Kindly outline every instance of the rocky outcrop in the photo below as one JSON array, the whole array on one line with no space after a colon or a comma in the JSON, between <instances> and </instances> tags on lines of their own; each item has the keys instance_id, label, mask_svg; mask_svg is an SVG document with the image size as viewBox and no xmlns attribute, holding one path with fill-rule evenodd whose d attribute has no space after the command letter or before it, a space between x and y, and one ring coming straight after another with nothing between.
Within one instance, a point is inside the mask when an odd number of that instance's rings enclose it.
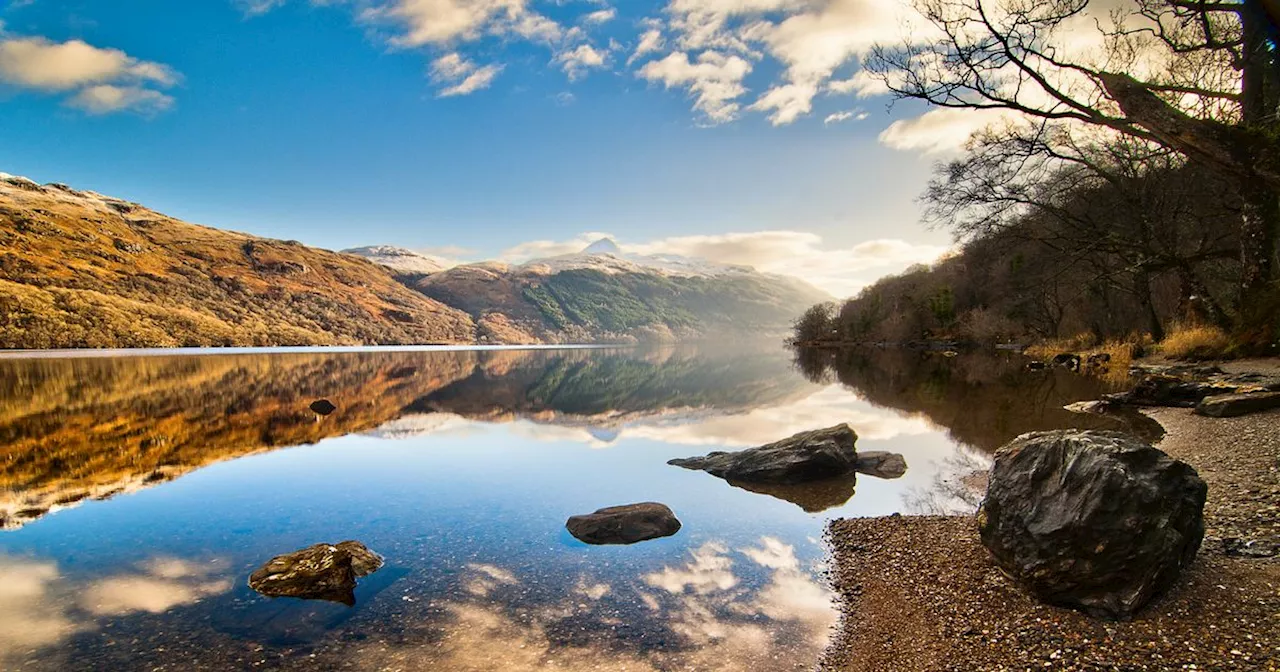
<instances>
[{"instance_id":1,"label":"rocky outcrop","mask_svg":"<svg viewBox=\"0 0 1280 672\"><path fill-rule=\"evenodd\" d=\"M1227 382L1190 380L1178 376L1165 374L1151 374L1143 377L1133 389L1127 392L1105 395L1104 399L1113 402L1141 406L1193 408L1201 400L1208 396L1234 393L1240 390L1241 386Z\"/></svg>"},{"instance_id":2,"label":"rocky outcrop","mask_svg":"<svg viewBox=\"0 0 1280 672\"><path fill-rule=\"evenodd\" d=\"M839 477L855 472L859 463L855 445L858 436L846 423L832 427L800 433L789 438L756 448L737 452L716 451L701 457L669 460L668 464L694 470L701 470L731 481L752 483L793 484Z\"/></svg>"},{"instance_id":3,"label":"rocky outcrop","mask_svg":"<svg viewBox=\"0 0 1280 672\"><path fill-rule=\"evenodd\" d=\"M1199 415L1218 418L1235 417L1280 408L1280 392L1251 392L1245 393L1218 395L1205 397L1196 405L1194 412Z\"/></svg>"},{"instance_id":4,"label":"rocky outcrop","mask_svg":"<svg viewBox=\"0 0 1280 672\"><path fill-rule=\"evenodd\" d=\"M979 535L996 563L1027 590L1046 602L1077 608L1097 616L1125 619L1170 588L1195 556L1204 534L1202 512L1208 488L1193 468L1128 435L1114 432L1068 430L1025 434L1002 448L996 455L987 494L978 512Z\"/></svg>"},{"instance_id":5,"label":"rocky outcrop","mask_svg":"<svg viewBox=\"0 0 1280 672\"><path fill-rule=\"evenodd\" d=\"M346 541L336 544L322 543L291 553L274 557L250 575L248 585L254 590L268 597L289 597L326 600L351 605L355 603L354 591L357 578L373 573L382 567L384 559L358 541Z\"/></svg>"},{"instance_id":6,"label":"rocky outcrop","mask_svg":"<svg viewBox=\"0 0 1280 672\"><path fill-rule=\"evenodd\" d=\"M882 451L869 451L858 453L855 468L858 473L885 479L898 479L906 473L907 465L903 456L899 454Z\"/></svg>"},{"instance_id":7,"label":"rocky outcrop","mask_svg":"<svg viewBox=\"0 0 1280 672\"><path fill-rule=\"evenodd\" d=\"M660 503L646 502L598 509L595 513L571 516L565 526L574 537L585 543L596 545L632 544L652 539L672 536L681 529L681 524L669 507Z\"/></svg>"}]
</instances>

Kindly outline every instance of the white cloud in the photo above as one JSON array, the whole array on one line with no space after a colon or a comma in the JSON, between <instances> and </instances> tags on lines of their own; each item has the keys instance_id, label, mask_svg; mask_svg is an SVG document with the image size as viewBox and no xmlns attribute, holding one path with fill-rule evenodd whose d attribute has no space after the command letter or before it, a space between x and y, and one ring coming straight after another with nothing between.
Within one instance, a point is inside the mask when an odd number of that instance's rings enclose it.
<instances>
[{"instance_id":1,"label":"white cloud","mask_svg":"<svg viewBox=\"0 0 1280 672\"><path fill-rule=\"evenodd\" d=\"M664 47L665 43L661 30L654 28L648 30L641 35L633 52L626 62L628 66L645 55L659 51Z\"/></svg>"},{"instance_id":2,"label":"white cloud","mask_svg":"<svg viewBox=\"0 0 1280 672\"><path fill-rule=\"evenodd\" d=\"M741 106L733 100L747 92L742 80L752 71L752 64L738 55L728 55L715 51L703 51L693 63L686 52L674 52L662 59L648 62L636 73L642 78L652 82L662 83L666 88L687 87L694 99L694 108L702 113L707 120L713 123L723 123L737 118Z\"/></svg>"},{"instance_id":3,"label":"white cloud","mask_svg":"<svg viewBox=\"0 0 1280 672\"><path fill-rule=\"evenodd\" d=\"M68 105L81 109L92 114L104 114L126 110L134 111L146 114L152 114L164 111L173 106L174 99L170 96L158 91L135 86L120 86L103 84L85 88L67 101Z\"/></svg>"},{"instance_id":4,"label":"white cloud","mask_svg":"<svg viewBox=\"0 0 1280 672\"><path fill-rule=\"evenodd\" d=\"M942 153L961 149L972 133L1009 117L1006 113L958 108L936 108L914 118L895 121L880 134L879 138L882 143L895 149L921 151L928 153Z\"/></svg>"},{"instance_id":5,"label":"white cloud","mask_svg":"<svg viewBox=\"0 0 1280 672\"><path fill-rule=\"evenodd\" d=\"M827 125L844 122L849 120L858 121L865 120L869 115L866 111L858 110L852 110L842 111L833 113L824 118L824 124Z\"/></svg>"},{"instance_id":6,"label":"white cloud","mask_svg":"<svg viewBox=\"0 0 1280 672\"><path fill-rule=\"evenodd\" d=\"M576 47L560 53L555 57L555 61L559 63L571 81L576 80L585 75L587 71L606 67L609 56L608 50L599 50L589 44L581 44Z\"/></svg>"},{"instance_id":7,"label":"white cloud","mask_svg":"<svg viewBox=\"0 0 1280 672\"><path fill-rule=\"evenodd\" d=\"M791 83L771 88L748 108L757 111L767 111L771 112L769 119L774 126L786 125L792 123L801 116L808 114L812 108L812 101L817 92L817 87L812 84Z\"/></svg>"},{"instance_id":8,"label":"white cloud","mask_svg":"<svg viewBox=\"0 0 1280 672\"><path fill-rule=\"evenodd\" d=\"M246 17L255 17L269 12L276 8L285 4L286 0L235 0L235 4Z\"/></svg>"},{"instance_id":9,"label":"white cloud","mask_svg":"<svg viewBox=\"0 0 1280 672\"><path fill-rule=\"evenodd\" d=\"M827 83L827 91L836 94L851 94L859 98L866 98L890 94L890 89L885 81L864 70L860 70L851 77L843 80L832 80Z\"/></svg>"},{"instance_id":10,"label":"white cloud","mask_svg":"<svg viewBox=\"0 0 1280 672\"><path fill-rule=\"evenodd\" d=\"M616 17L616 8L607 8L591 12L581 18L584 23L597 25L606 23L612 20Z\"/></svg>"},{"instance_id":11,"label":"white cloud","mask_svg":"<svg viewBox=\"0 0 1280 672\"><path fill-rule=\"evenodd\" d=\"M517 35L527 39L552 40L561 36L563 32L559 24L529 9L526 0L392 0L384 4L365 7L359 14L364 21L394 25L400 32L391 38L392 45L402 47L441 46L476 40L485 35L504 36Z\"/></svg>"},{"instance_id":12,"label":"white cloud","mask_svg":"<svg viewBox=\"0 0 1280 672\"><path fill-rule=\"evenodd\" d=\"M752 266L759 271L797 277L839 297L851 295L886 274L899 272L914 264L932 262L948 251L949 247L927 244L917 244L898 239L882 239L866 241L849 247L833 247L817 234L786 230L669 237L641 243L627 243L606 232L586 232L565 241L543 240L525 242L502 251L497 259L509 263L523 263L532 259L576 253L602 238L613 238L624 253L648 255L659 254L676 255L701 259L720 264Z\"/></svg>"},{"instance_id":13,"label":"white cloud","mask_svg":"<svg viewBox=\"0 0 1280 672\"><path fill-rule=\"evenodd\" d=\"M489 87L498 74L504 69L502 65L492 65L478 66L457 52L451 52L435 59L430 66L429 75L432 81L444 87L437 93L437 97L449 97L469 94Z\"/></svg>"},{"instance_id":14,"label":"white cloud","mask_svg":"<svg viewBox=\"0 0 1280 672\"><path fill-rule=\"evenodd\" d=\"M0 81L19 87L54 93L77 91L66 101L70 105L97 114L127 110L151 113L167 110L174 102L171 97L158 91L153 87L170 87L178 82L178 75L168 66L135 58L117 49L98 48L77 39L59 43L40 37L5 37L0 34Z\"/></svg>"}]
</instances>

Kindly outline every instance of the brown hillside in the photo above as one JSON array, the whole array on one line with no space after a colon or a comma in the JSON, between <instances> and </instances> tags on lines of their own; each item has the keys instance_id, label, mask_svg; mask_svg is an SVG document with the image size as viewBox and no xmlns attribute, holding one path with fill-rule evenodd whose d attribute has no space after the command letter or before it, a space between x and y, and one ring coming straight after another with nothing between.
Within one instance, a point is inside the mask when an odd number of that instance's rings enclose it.
<instances>
[{"instance_id":1,"label":"brown hillside","mask_svg":"<svg viewBox=\"0 0 1280 672\"><path fill-rule=\"evenodd\" d=\"M39 185L24 179L0 175L0 348L323 345L328 344L413 344L474 342L475 326L470 316L400 285L388 269L359 257L185 223L132 203L59 185Z\"/></svg>"}]
</instances>

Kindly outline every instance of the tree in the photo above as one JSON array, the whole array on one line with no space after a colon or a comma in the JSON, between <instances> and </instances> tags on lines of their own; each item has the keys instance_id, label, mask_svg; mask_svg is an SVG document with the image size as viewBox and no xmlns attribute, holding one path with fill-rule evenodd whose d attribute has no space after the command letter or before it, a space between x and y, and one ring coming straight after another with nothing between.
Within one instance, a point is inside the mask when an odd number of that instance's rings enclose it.
<instances>
[{"instance_id":1,"label":"tree","mask_svg":"<svg viewBox=\"0 0 1280 672\"><path fill-rule=\"evenodd\" d=\"M834 306L829 303L822 303L810 307L795 323L794 327L795 341L799 343L808 343L835 340L832 333L834 328L833 318Z\"/></svg>"},{"instance_id":2,"label":"tree","mask_svg":"<svg viewBox=\"0 0 1280 672\"><path fill-rule=\"evenodd\" d=\"M1246 323L1274 319L1260 308L1276 290L1277 244L1280 233L1280 61L1273 45L1276 32L1259 0L1132 0L1107 14L1098 0L916 0L916 6L929 29L912 32L927 37L873 50L867 65L896 95L950 108L994 110L1067 134L1118 134L1177 152L1201 168L1238 184L1242 205L1238 218L1242 320Z\"/></svg>"}]
</instances>

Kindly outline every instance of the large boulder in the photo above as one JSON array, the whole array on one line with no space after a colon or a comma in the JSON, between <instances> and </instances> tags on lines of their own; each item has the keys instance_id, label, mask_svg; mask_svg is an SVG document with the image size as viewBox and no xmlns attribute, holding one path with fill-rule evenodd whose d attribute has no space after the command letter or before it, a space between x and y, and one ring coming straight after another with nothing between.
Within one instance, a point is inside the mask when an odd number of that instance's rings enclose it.
<instances>
[{"instance_id":1,"label":"large boulder","mask_svg":"<svg viewBox=\"0 0 1280 672\"><path fill-rule=\"evenodd\" d=\"M274 557L249 576L248 584L253 590L270 597L293 597L307 599L321 599L351 605L355 604L354 593L357 578L373 573L383 566L383 558L358 541L346 541L336 544L321 543L295 552Z\"/></svg>"},{"instance_id":2,"label":"large boulder","mask_svg":"<svg viewBox=\"0 0 1280 672\"><path fill-rule=\"evenodd\" d=\"M756 448L731 453L719 451L700 457L670 460L668 464L695 470L701 470L731 481L746 483L792 484L829 479L856 472L858 457L855 447L857 435L846 423L832 427L800 433L788 438Z\"/></svg>"},{"instance_id":3,"label":"large boulder","mask_svg":"<svg viewBox=\"0 0 1280 672\"><path fill-rule=\"evenodd\" d=\"M981 539L998 566L1045 602L1081 609L1096 616L1125 620L1173 585L1183 569L1193 561L1204 534L1202 512L1208 487L1192 467L1129 435L1117 432L1069 430L1024 434L1002 448L996 456L987 493L977 515Z\"/></svg>"},{"instance_id":4,"label":"large boulder","mask_svg":"<svg viewBox=\"0 0 1280 672\"><path fill-rule=\"evenodd\" d=\"M596 545L627 544L674 535L681 529L681 524L669 507L659 503L647 502L598 509L595 513L571 516L565 526L574 537L586 543Z\"/></svg>"},{"instance_id":5,"label":"large boulder","mask_svg":"<svg viewBox=\"0 0 1280 672\"><path fill-rule=\"evenodd\" d=\"M1204 398L1196 405L1194 412L1199 415L1218 418L1235 417L1280 408L1280 392L1250 392L1243 393L1209 396Z\"/></svg>"}]
</instances>

